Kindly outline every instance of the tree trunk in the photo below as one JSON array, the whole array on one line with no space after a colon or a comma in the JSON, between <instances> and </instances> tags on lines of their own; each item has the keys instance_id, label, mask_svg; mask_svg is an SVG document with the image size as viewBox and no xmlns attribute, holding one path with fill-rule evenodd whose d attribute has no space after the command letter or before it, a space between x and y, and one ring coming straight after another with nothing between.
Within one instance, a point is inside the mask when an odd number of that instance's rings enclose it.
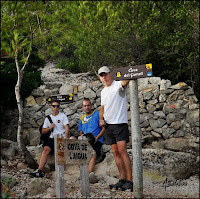
<instances>
[{"instance_id":1,"label":"tree trunk","mask_svg":"<svg viewBox=\"0 0 200 199\"><path fill-rule=\"evenodd\" d=\"M24 120L23 111L23 101L22 101L20 92L21 88L22 81L23 75L23 70L20 70L19 62L17 57L15 57L15 62L17 70L18 75L18 79L15 88L15 92L17 103L19 114L18 124L17 135L17 139L19 151L21 155L25 158L25 161L28 166L33 169L35 169L39 166L38 165L27 149L24 143L22 138L23 126L23 118Z\"/></svg>"}]
</instances>

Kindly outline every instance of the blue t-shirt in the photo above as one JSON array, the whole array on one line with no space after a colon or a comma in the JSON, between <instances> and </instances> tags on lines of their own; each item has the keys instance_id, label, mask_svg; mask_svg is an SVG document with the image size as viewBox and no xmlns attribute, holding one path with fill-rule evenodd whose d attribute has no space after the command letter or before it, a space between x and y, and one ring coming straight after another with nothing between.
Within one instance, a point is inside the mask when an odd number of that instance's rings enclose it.
<instances>
[{"instance_id":1,"label":"blue t-shirt","mask_svg":"<svg viewBox=\"0 0 200 199\"><path fill-rule=\"evenodd\" d=\"M99 123L99 113L98 111L94 111L91 115L87 116L86 115L85 113L83 116L82 115L79 121L78 131L83 131L84 134L89 133L93 133L93 134L95 137L100 133L101 129L101 127ZM102 136L97 140L100 141L102 144L103 142L103 136Z\"/></svg>"}]
</instances>

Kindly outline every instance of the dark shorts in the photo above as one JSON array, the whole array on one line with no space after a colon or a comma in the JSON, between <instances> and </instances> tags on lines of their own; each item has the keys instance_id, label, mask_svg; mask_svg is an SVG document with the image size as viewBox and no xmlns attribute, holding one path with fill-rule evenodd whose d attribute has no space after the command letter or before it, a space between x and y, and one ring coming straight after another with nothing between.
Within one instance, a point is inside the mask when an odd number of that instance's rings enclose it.
<instances>
[{"instance_id":1,"label":"dark shorts","mask_svg":"<svg viewBox=\"0 0 200 199\"><path fill-rule=\"evenodd\" d=\"M51 148L51 153L55 152L54 151L54 138L50 138L46 140L45 140L43 144L43 148L45 146L47 146Z\"/></svg>"},{"instance_id":2,"label":"dark shorts","mask_svg":"<svg viewBox=\"0 0 200 199\"><path fill-rule=\"evenodd\" d=\"M124 124L106 124L105 137L105 141L107 145L110 145L115 144L119 141L124 141L129 142L129 135L128 124L126 123L122 123Z\"/></svg>"},{"instance_id":3,"label":"dark shorts","mask_svg":"<svg viewBox=\"0 0 200 199\"><path fill-rule=\"evenodd\" d=\"M97 155L97 157L101 155L101 149L103 144L101 142L97 141L96 143L91 145L92 147L95 151Z\"/></svg>"}]
</instances>

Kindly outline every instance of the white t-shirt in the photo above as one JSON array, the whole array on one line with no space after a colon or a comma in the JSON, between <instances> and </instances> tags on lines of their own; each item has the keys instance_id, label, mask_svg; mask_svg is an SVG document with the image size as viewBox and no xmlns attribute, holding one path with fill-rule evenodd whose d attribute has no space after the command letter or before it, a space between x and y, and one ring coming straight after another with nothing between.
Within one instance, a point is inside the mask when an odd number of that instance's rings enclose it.
<instances>
[{"instance_id":1,"label":"white t-shirt","mask_svg":"<svg viewBox=\"0 0 200 199\"><path fill-rule=\"evenodd\" d=\"M105 86L101 92L101 105L104 105L104 119L107 124L115 124L128 123L127 113L126 98L126 93L124 88L122 87L121 82L122 81L116 81L114 79L112 83L109 87Z\"/></svg>"},{"instance_id":2,"label":"white t-shirt","mask_svg":"<svg viewBox=\"0 0 200 199\"><path fill-rule=\"evenodd\" d=\"M50 138L53 138L55 134L63 134L64 136L65 132L65 125L68 124L69 124L67 116L63 113L58 112L60 113L59 114L55 116L54 117L51 113L50 118L51 116L52 121L55 125L53 129L53 132L51 132ZM44 125L43 123L43 128L49 128L51 124L48 118L45 118Z\"/></svg>"}]
</instances>

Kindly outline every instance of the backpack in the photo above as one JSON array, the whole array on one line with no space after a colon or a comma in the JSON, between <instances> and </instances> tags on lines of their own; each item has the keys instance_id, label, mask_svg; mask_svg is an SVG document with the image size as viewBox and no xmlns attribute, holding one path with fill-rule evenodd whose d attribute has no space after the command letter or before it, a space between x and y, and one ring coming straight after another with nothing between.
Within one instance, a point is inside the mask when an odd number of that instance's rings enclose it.
<instances>
[{"instance_id":1,"label":"backpack","mask_svg":"<svg viewBox=\"0 0 200 199\"><path fill-rule=\"evenodd\" d=\"M48 132L44 134L42 134L42 130L44 122L40 127L39 132L40 130L40 138L43 142L44 141L48 139L50 135L53 130L53 129ZM53 122L50 116L48 114L47 118L49 119L50 123L54 123Z\"/></svg>"},{"instance_id":2,"label":"backpack","mask_svg":"<svg viewBox=\"0 0 200 199\"><path fill-rule=\"evenodd\" d=\"M89 133L84 134L83 136L85 136L90 144L91 145L93 145L95 142L95 138L93 134L89 132Z\"/></svg>"}]
</instances>

